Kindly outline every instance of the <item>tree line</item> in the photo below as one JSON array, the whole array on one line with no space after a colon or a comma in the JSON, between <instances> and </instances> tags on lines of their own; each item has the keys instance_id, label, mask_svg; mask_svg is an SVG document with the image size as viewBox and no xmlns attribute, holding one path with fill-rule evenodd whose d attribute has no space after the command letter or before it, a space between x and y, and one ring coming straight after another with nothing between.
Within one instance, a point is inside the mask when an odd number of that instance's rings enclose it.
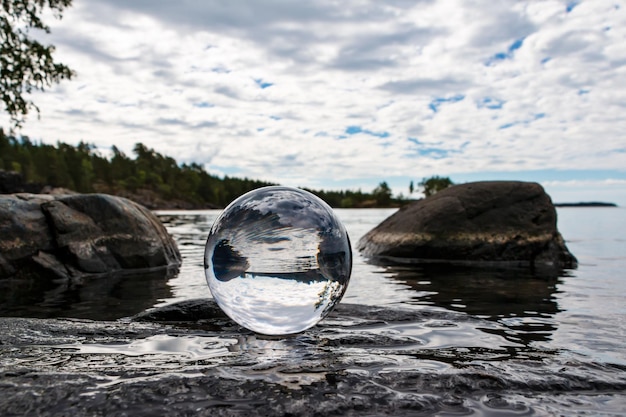
<instances>
[{"instance_id":1,"label":"tree line","mask_svg":"<svg viewBox=\"0 0 626 417\"><path fill-rule=\"evenodd\" d=\"M128 156L116 147L112 147L112 156L108 158L97 151L94 145L80 142L76 147L59 141L56 146L40 143L34 143L27 137L8 136L0 128L0 170L20 172L26 182L65 188L82 193L103 192L120 195L136 193L147 189L162 200L181 200L199 207L223 207L235 198L249 190L272 184L261 181L229 177L220 178L205 171L202 167L195 163L179 165L173 158L162 155L138 142L133 148L134 158Z\"/></svg>"},{"instance_id":2,"label":"tree line","mask_svg":"<svg viewBox=\"0 0 626 417\"><path fill-rule=\"evenodd\" d=\"M263 181L226 176L222 178L208 173L203 167L195 163L179 165L175 159L161 154L139 142L133 148L134 157L130 157L115 146L111 148L112 156L105 157L93 145L83 142L75 146L60 142L55 145L33 142L28 137L8 135L0 128L0 170L19 172L26 182L65 188L82 193L102 192L128 196L147 191L165 201L177 200L186 202L195 207L223 207L242 194L256 188L275 184ZM409 200L405 197L393 198L391 189L384 180L371 193L358 190L329 191L308 189L332 206L344 208L361 207L389 207L401 205Z\"/></svg>"}]
</instances>

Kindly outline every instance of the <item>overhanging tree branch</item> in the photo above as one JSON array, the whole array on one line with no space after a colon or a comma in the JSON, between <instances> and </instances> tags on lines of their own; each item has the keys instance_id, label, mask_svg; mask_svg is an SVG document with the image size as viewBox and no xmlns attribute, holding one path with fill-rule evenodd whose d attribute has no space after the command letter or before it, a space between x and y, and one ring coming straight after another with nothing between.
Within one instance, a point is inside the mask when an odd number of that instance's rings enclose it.
<instances>
[{"instance_id":1,"label":"overhanging tree branch","mask_svg":"<svg viewBox=\"0 0 626 417\"><path fill-rule=\"evenodd\" d=\"M54 61L52 54L56 48L52 45L44 45L31 37L29 31L35 29L50 33L50 28L41 20L40 16L45 9L50 9L56 18L61 18L63 9L71 5L71 0L0 0L1 5L0 12L0 97L11 120L12 128L20 128L24 122L29 111L34 109L39 115L39 108L25 96L34 90L41 91L64 79L70 79L76 74L68 66Z\"/></svg>"}]
</instances>

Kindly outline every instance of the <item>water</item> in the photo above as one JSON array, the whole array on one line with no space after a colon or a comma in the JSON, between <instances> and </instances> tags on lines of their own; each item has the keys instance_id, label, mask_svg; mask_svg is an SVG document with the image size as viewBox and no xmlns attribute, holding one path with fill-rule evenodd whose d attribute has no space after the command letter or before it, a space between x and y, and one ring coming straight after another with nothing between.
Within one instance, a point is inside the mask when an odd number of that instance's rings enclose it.
<instances>
[{"instance_id":1,"label":"water","mask_svg":"<svg viewBox=\"0 0 626 417\"><path fill-rule=\"evenodd\" d=\"M461 268L382 266L370 264L354 250L353 278L343 299L343 303L435 309L462 312L501 324L503 337L536 346L553 349L565 348L570 352L585 355L590 359L626 365L626 237L626 208L579 208L558 208L558 226L570 250L579 259L579 268L565 271L557 276L544 276L524 270ZM220 211L178 211L159 212L159 216L178 241L184 261L178 276L170 281L173 296L160 300L159 305L210 295L203 277L202 260L204 237ZM344 224L354 246L360 237L395 211L392 209L337 209L337 214Z\"/></svg>"},{"instance_id":2,"label":"water","mask_svg":"<svg viewBox=\"0 0 626 417\"><path fill-rule=\"evenodd\" d=\"M626 383L626 237L626 210L622 208L576 208L558 208L558 226L570 250L579 259L579 268L548 276L522 269L497 269L385 266L369 264L355 251L352 279L342 303L409 309L433 313L452 313L481 321L475 322L435 321L428 326L410 324L382 325L378 331L401 335L421 341L420 348L436 352L437 364L445 354L456 355L458 362L494 364L513 380L532 380L561 372L574 378L589 379L592 386L600 381ZM172 297L160 300L160 305L208 295L202 272L201 258L203 238L219 211L159 212L161 218L178 241L185 261L178 276L170 281ZM341 209L336 211L348 231L354 246L362 235L393 213L393 209ZM616 392L607 393L614 411L626 405L625 396L614 405ZM578 398L592 410L604 407L585 396Z\"/></svg>"},{"instance_id":3,"label":"water","mask_svg":"<svg viewBox=\"0 0 626 417\"><path fill-rule=\"evenodd\" d=\"M530 346L551 349L563 349L591 360L626 365L626 237L626 208L580 208L558 208L558 226L570 250L579 259L579 268L565 271L558 276L545 276L524 270L425 267L417 268L370 265L354 250L353 278L343 299L344 303L384 306L395 306L461 312L500 324L502 337ZM203 237L220 211L200 211L196 212L159 212L161 218L178 241L185 262L178 276L170 281L173 296L160 301L159 305L208 295L202 272L202 253ZM368 231L394 212L394 209L338 209L337 213L347 229L353 245Z\"/></svg>"},{"instance_id":4,"label":"water","mask_svg":"<svg viewBox=\"0 0 626 417\"><path fill-rule=\"evenodd\" d=\"M299 405L309 415L475 415L479 416L558 415L624 416L626 408L626 208L558 208L559 228L571 252L580 260L578 269L555 274L517 269L498 269L389 266L369 264L354 250L352 278L337 310L309 330L292 338L264 339L224 320L215 331L199 322L197 328L129 325L124 322L61 321L38 327L36 322L0 318L0 335L9 335L0 346L0 368L10 380L3 384L7 407L16 410L38 403L46 411L46 398L55 398L57 407L81 405L83 411L135 415L203 410L247 414L274 414L277 409L288 415L291 406ZM177 242L184 260L179 272L165 283L146 277L136 281L122 279L71 290L65 298L49 297L22 310L16 305L5 315L39 317L69 316L100 320L132 315L151 306L166 306L181 301L212 297L204 277L204 246L211 226L220 211L165 211L157 213ZM388 209L335 210L355 245L360 237L395 211Z\"/></svg>"},{"instance_id":5,"label":"water","mask_svg":"<svg viewBox=\"0 0 626 417\"><path fill-rule=\"evenodd\" d=\"M298 333L313 326L328 314L341 299L348 285L352 263L351 247L345 228L329 206L313 194L294 188L272 186L254 190L236 199L218 217L211 229L205 251L205 274L212 296L225 313L243 327L265 335L284 335Z\"/></svg>"}]
</instances>

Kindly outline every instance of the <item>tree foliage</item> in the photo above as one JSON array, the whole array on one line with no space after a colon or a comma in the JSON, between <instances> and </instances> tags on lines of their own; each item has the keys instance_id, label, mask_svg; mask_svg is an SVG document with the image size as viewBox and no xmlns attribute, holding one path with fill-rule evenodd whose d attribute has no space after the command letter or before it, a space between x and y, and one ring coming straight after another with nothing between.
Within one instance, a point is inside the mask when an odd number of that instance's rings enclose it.
<instances>
[{"instance_id":1,"label":"tree foliage","mask_svg":"<svg viewBox=\"0 0 626 417\"><path fill-rule=\"evenodd\" d=\"M131 158L114 146L111 150L112 156L107 158L97 151L94 146L81 142L77 147L59 142L55 146L46 144L35 144L27 137L6 136L0 127L0 169L20 172L27 182L66 188L83 193L96 192L105 192L113 194L122 194L148 191L165 201L176 200L188 202L200 206L216 206L223 207L242 194L253 189L271 184L267 182L227 177L220 178L208 173L200 166L194 163L178 165L173 158L164 156L140 143L136 144L133 151L135 157Z\"/></svg>"},{"instance_id":2,"label":"tree foliage","mask_svg":"<svg viewBox=\"0 0 626 417\"><path fill-rule=\"evenodd\" d=\"M418 184L422 189L425 196L428 197L435 194L443 189L447 188L453 184L449 177L444 177L434 176L429 178L423 178L421 182Z\"/></svg>"},{"instance_id":3,"label":"tree foliage","mask_svg":"<svg viewBox=\"0 0 626 417\"><path fill-rule=\"evenodd\" d=\"M34 143L27 137L7 136L0 127L0 170L20 172L27 182L66 188L83 193L102 192L130 197L148 192L165 201L183 201L197 207L223 207L239 196L253 189L273 184L267 182L226 176L222 178L207 173L203 167L195 163L178 164L173 158L162 155L140 143L135 144L133 151L134 157L128 156L115 146L111 147L110 155L105 157L92 145L81 141L76 147L58 141L56 146L40 143ZM392 198L392 191L386 182L381 182L371 193L349 190L334 191L308 190L334 207L342 208L363 207L388 207L407 203L403 198Z\"/></svg>"},{"instance_id":4,"label":"tree foliage","mask_svg":"<svg viewBox=\"0 0 626 417\"><path fill-rule=\"evenodd\" d=\"M53 84L72 77L74 73L68 66L54 61L52 56L55 49L53 45L44 45L32 37L31 30L36 30L50 33L50 28L41 19L41 15L46 9L50 9L56 18L61 18L63 9L71 5L71 0L0 0L1 4L0 13L0 94L2 101L14 127L21 127L29 111L33 109L39 112L38 107L25 96L35 90L42 91Z\"/></svg>"},{"instance_id":5,"label":"tree foliage","mask_svg":"<svg viewBox=\"0 0 626 417\"><path fill-rule=\"evenodd\" d=\"M388 186L387 182L383 181L374 189L373 194L376 201L379 206L386 206L390 205L392 196L392 192L389 186Z\"/></svg>"}]
</instances>

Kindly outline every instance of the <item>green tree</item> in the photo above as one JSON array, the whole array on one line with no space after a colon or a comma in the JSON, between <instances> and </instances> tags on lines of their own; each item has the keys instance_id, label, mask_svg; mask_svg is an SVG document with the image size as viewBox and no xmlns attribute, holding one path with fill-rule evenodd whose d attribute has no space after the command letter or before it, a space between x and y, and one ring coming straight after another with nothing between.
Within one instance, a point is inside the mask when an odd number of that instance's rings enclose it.
<instances>
[{"instance_id":1,"label":"green tree","mask_svg":"<svg viewBox=\"0 0 626 417\"><path fill-rule=\"evenodd\" d=\"M392 192L390 188L387 183L383 181L373 190L372 194L376 201L379 206L386 206L390 204L392 195Z\"/></svg>"},{"instance_id":2,"label":"green tree","mask_svg":"<svg viewBox=\"0 0 626 417\"><path fill-rule=\"evenodd\" d=\"M425 178L420 182L418 184L422 189L425 196L427 197L431 196L444 189L454 184L449 177L444 177L434 176L429 178Z\"/></svg>"},{"instance_id":3,"label":"green tree","mask_svg":"<svg viewBox=\"0 0 626 417\"><path fill-rule=\"evenodd\" d=\"M110 169L112 180L114 184L124 186L126 180L134 175L135 163L129 158L120 150L114 145L111 148L113 155L110 161Z\"/></svg>"},{"instance_id":4,"label":"green tree","mask_svg":"<svg viewBox=\"0 0 626 417\"><path fill-rule=\"evenodd\" d=\"M0 15L0 95L6 110L10 116L13 127L20 128L24 121L30 109L34 109L39 113L38 107L24 96L35 90L43 91L48 87L65 79L70 79L75 74L70 68L63 64L55 62L52 55L55 49L53 45L44 45L31 37L30 30L34 29L50 33L50 28L40 18L46 9L50 9L56 18L61 18L63 10L71 4L71 0L1 0Z\"/></svg>"}]
</instances>

